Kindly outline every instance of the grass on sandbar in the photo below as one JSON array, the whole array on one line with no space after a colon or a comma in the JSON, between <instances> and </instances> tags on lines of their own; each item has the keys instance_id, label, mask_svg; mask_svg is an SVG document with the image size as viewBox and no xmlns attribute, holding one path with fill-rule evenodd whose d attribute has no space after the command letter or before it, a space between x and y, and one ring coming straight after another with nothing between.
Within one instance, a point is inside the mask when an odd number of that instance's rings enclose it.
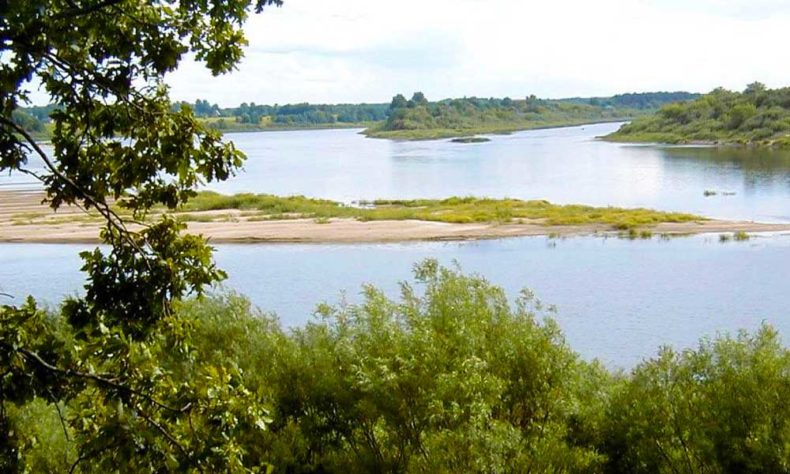
<instances>
[{"instance_id":1,"label":"grass on sandbar","mask_svg":"<svg viewBox=\"0 0 790 474\"><path fill-rule=\"evenodd\" d=\"M248 220L267 220L305 218L325 220L331 218L352 218L364 221L383 220L419 220L452 223L511 223L523 220L537 220L544 225L573 225L604 224L619 230L626 230L668 222L675 223L701 221L705 218L691 214L663 212L645 209L627 209L612 207L595 207L579 205L555 205L543 200L526 201L514 199L498 199L467 197L455 197L439 200L380 200L362 203L358 206L351 206L328 200L307 198L303 196L280 197L262 194L240 194L229 196L211 192L202 192L188 203L183 210L189 212L212 211L234 209L246 211L257 211Z\"/></svg>"}]
</instances>

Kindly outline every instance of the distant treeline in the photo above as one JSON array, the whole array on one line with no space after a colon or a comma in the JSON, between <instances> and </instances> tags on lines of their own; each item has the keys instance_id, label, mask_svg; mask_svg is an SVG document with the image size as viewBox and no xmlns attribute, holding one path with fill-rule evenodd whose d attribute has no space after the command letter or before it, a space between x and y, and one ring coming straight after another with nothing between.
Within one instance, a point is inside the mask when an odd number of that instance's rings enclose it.
<instances>
[{"instance_id":1,"label":"distant treeline","mask_svg":"<svg viewBox=\"0 0 790 474\"><path fill-rule=\"evenodd\" d=\"M682 102L696 99L702 96L701 94L679 91L675 92L664 92L630 93L620 94L609 97L578 98L560 99L560 102L584 103L595 106L638 109L638 110L657 109L669 103Z\"/></svg>"},{"instance_id":2,"label":"distant treeline","mask_svg":"<svg viewBox=\"0 0 790 474\"><path fill-rule=\"evenodd\" d=\"M538 99L534 94L521 99L503 98L477 98L449 99L431 103L421 92L416 92L409 101L399 93L392 100L386 122L367 131L370 137L415 139L449 137L469 134L496 133L547 126L571 125L590 122L626 119L647 113L668 102L692 99L698 95L684 92L664 92L637 94L626 94L605 98Z\"/></svg>"},{"instance_id":3,"label":"distant treeline","mask_svg":"<svg viewBox=\"0 0 790 474\"><path fill-rule=\"evenodd\" d=\"M385 120L388 109L387 104L341 104L335 105L302 103L281 105L260 105L253 103L242 103L239 107L227 108L221 108L217 105L204 100L197 100L194 104L179 102L173 105L174 109L186 106L190 106L197 117L206 118L218 117L234 119L237 123L250 124L261 124L267 120L269 124L284 125L311 125L341 123L357 123Z\"/></svg>"},{"instance_id":4,"label":"distant treeline","mask_svg":"<svg viewBox=\"0 0 790 474\"><path fill-rule=\"evenodd\" d=\"M734 92L719 88L690 102L669 104L661 108L656 114L638 119L623 127L609 138L620 141L635 141L677 143L706 142L790 146L790 88L768 89L762 84L757 82L749 85L743 92Z\"/></svg>"},{"instance_id":5,"label":"distant treeline","mask_svg":"<svg viewBox=\"0 0 790 474\"><path fill-rule=\"evenodd\" d=\"M34 135L42 135L47 133L47 129L46 125L50 120L50 114L58 107L54 105L48 105L46 106L37 106L25 108L18 108L12 112L12 118L14 122L26 131Z\"/></svg>"},{"instance_id":6,"label":"distant treeline","mask_svg":"<svg viewBox=\"0 0 790 474\"><path fill-rule=\"evenodd\" d=\"M237 107L222 108L205 100L200 99L193 103L179 102L173 104L173 110L189 107L197 117L206 119L206 123L212 128L225 129L233 129L240 124L255 127L279 126L286 127L307 127L317 125L350 124L376 122L386 120L389 108L389 104L344 104L332 105L307 103L279 105L260 105L253 103L243 103ZM14 120L26 130L33 133L44 133L52 111L58 108L55 104L17 109L14 113Z\"/></svg>"},{"instance_id":7,"label":"distant treeline","mask_svg":"<svg viewBox=\"0 0 790 474\"><path fill-rule=\"evenodd\" d=\"M695 98L699 95L685 92L665 92L625 94L608 97L548 100L538 99L533 95L520 100L508 98L477 98L447 99L436 102L428 102L423 93L417 92L410 101L398 94L391 103L357 104L314 104L306 103L277 105L267 105L245 102L236 107L224 108L201 98L192 103L182 101L173 104L173 111L188 106L197 117L205 119L209 126L220 129L282 127L303 127L369 123L393 120L393 110L400 108L412 108L416 105L430 108L448 116L447 124L477 121L480 111L498 116L498 120L510 120L509 111L517 111L527 114L544 114L548 109L568 111L593 118L606 114L588 112L655 109L667 103ZM56 109L56 105L20 108L14 112L14 119L26 130L33 133L45 133L51 112Z\"/></svg>"}]
</instances>

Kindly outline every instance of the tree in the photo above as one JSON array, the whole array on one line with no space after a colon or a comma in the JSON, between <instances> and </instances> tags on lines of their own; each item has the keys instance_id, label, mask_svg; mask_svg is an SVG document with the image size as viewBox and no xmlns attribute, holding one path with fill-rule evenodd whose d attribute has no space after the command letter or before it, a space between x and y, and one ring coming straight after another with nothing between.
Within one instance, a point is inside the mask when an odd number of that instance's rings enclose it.
<instances>
[{"instance_id":1,"label":"tree","mask_svg":"<svg viewBox=\"0 0 790 474\"><path fill-rule=\"evenodd\" d=\"M177 68L184 55L190 52L215 75L231 71L241 59L246 41L241 27L252 9L259 13L268 5L281 5L281 0L180 1L104 0L81 1L27 0L0 4L0 144L0 172L27 173L41 179L52 209L71 204L100 213L106 223L101 236L108 249L82 253L87 280L85 296L67 300L63 307L64 328L38 309L32 300L21 306L0 306L0 471L25 471L20 454L26 447L24 427L15 425L6 408L40 397L56 406L68 401L73 413L64 423L77 440L78 452L71 470L87 465L99 470L143 471L184 470L253 470L262 460L248 459L233 437L238 430L265 426L266 418L262 405L241 383L238 370L231 367L202 366L194 379L176 382L151 347L164 346L190 360L190 329L172 312L173 303L224 277L212 262L210 246L200 237L182 234L183 226L166 216L153 223L145 218L154 206L178 207L194 195L198 183L229 178L241 164L244 156L215 132L202 127L188 107L172 111L164 76ZM29 102L29 90L38 83L60 107L53 111L52 156L47 155L15 118L15 110ZM29 153L45 162L46 173L35 174L26 168Z\"/></svg>"},{"instance_id":2,"label":"tree","mask_svg":"<svg viewBox=\"0 0 790 474\"><path fill-rule=\"evenodd\" d=\"M424 106L428 104L428 101L425 96L422 92L415 92L412 98L409 103L415 106Z\"/></svg>"},{"instance_id":3,"label":"tree","mask_svg":"<svg viewBox=\"0 0 790 474\"><path fill-rule=\"evenodd\" d=\"M416 284L402 283L400 299L392 301L378 289L365 287L362 305L321 306L319 321L297 330L278 351L275 375L271 375L278 409L272 433L288 446L276 464L282 472L598 472L599 460L596 453L572 439L572 430L584 425L579 416L593 403L576 381L583 375L599 386L605 380L587 372L568 348L554 323L540 318L539 304L526 292L513 307L503 291L480 277L465 275L457 269L441 267L436 260L427 260L414 267Z\"/></svg>"},{"instance_id":4,"label":"tree","mask_svg":"<svg viewBox=\"0 0 790 474\"><path fill-rule=\"evenodd\" d=\"M36 117L24 110L19 109L12 112L12 121L23 129L29 132L39 133L44 131L44 126Z\"/></svg>"},{"instance_id":5,"label":"tree","mask_svg":"<svg viewBox=\"0 0 790 474\"><path fill-rule=\"evenodd\" d=\"M401 94L397 94L397 95L393 97L390 107L390 111L394 110L407 107L408 103L404 96Z\"/></svg>"},{"instance_id":6,"label":"tree","mask_svg":"<svg viewBox=\"0 0 790 474\"><path fill-rule=\"evenodd\" d=\"M756 81L747 85L746 89L744 90L744 94L750 94L754 95L762 93L767 90L766 86L762 83Z\"/></svg>"},{"instance_id":7,"label":"tree","mask_svg":"<svg viewBox=\"0 0 790 474\"><path fill-rule=\"evenodd\" d=\"M790 355L774 329L764 326L751 335L741 331L736 337L722 336L701 342L697 349L677 352L665 347L656 358L642 363L617 388L612 396L602 428L604 443L600 451L608 455L607 472L651 473L656 472L693 473L698 472L788 472L788 435L790 428L790 406L786 401L790 395Z\"/></svg>"},{"instance_id":8,"label":"tree","mask_svg":"<svg viewBox=\"0 0 790 474\"><path fill-rule=\"evenodd\" d=\"M525 98L526 111L535 113L539 111L539 106L540 100L533 94L530 95Z\"/></svg>"}]
</instances>

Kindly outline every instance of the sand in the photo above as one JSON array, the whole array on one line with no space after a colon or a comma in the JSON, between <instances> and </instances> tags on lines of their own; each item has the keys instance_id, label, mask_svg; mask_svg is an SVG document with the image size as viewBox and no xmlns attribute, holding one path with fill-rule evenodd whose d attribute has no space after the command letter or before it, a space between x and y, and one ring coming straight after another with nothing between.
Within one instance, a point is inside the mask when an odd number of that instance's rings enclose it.
<instances>
[{"instance_id":1,"label":"sand","mask_svg":"<svg viewBox=\"0 0 790 474\"><path fill-rule=\"evenodd\" d=\"M302 243L360 243L426 241L448 241L488 239L523 236L556 235L565 236L599 234L603 235L619 233L606 224L567 226L548 226L536 221L510 224L481 223L469 224L456 224L411 220L362 222L351 219L332 219L322 224L312 219L299 219L268 221L248 221L242 212L231 210L188 214L212 216L222 220L213 222L188 222L188 230L193 233L202 234L214 243L254 243L258 242L279 243L295 242ZM34 192L0 191L0 242L43 243L99 243L100 224L87 218L81 210L73 207L63 207L56 213L41 203L44 194ZM659 224L648 229L655 234L677 235L706 233L759 232L790 232L790 224L773 224L737 221L709 220L700 222Z\"/></svg>"}]
</instances>

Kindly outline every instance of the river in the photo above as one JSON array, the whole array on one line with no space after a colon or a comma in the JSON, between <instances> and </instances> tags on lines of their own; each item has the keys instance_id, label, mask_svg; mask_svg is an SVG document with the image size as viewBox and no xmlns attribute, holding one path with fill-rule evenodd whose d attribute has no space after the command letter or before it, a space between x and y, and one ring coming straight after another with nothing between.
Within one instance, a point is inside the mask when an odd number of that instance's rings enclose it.
<instances>
[{"instance_id":1,"label":"river","mask_svg":"<svg viewBox=\"0 0 790 474\"><path fill-rule=\"evenodd\" d=\"M218 245L217 262L231 275L225 287L241 292L264 310L276 312L285 326L298 326L308 321L317 302L338 302L343 294L349 301L358 301L361 285L371 282L396 297L398 281L409 279L413 263L432 256L449 265L456 261L464 270L480 273L515 297L522 288L530 288L546 304L557 305L555 316L573 348L587 359L598 358L612 367L631 367L666 343L679 348L693 347L698 339L724 331L753 330L764 321L779 329L786 341L790 336L790 315L786 307L790 289L790 235L759 235L745 242L720 243L718 234L669 239L629 240L582 237L555 239L536 237L473 242L364 245ZM234 134L229 136L249 157L243 173L227 182L208 186L222 192L259 192L306 195L346 201L376 198L448 197L452 195L501 196L598 205L637 206L693 212L715 217L790 223L790 155L770 151L610 144L594 139L617 126L605 124L493 136L491 142L468 145L445 141L399 142L367 139L350 130ZM0 245L0 291L19 298L29 293L53 304L82 286L77 252L86 246L5 244ZM0 186L27 187L24 181L3 177ZM704 196L704 190L718 191L715 196Z\"/></svg>"}]
</instances>

